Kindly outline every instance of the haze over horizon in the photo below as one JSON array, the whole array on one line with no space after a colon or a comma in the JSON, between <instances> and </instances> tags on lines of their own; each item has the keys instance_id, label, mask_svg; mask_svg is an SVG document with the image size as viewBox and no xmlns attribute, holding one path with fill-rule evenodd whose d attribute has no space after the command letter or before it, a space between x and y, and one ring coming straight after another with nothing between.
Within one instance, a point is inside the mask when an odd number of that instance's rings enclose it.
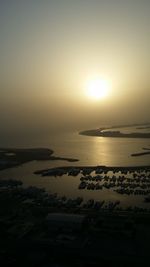
<instances>
[{"instance_id":1,"label":"haze over horizon","mask_svg":"<svg viewBox=\"0 0 150 267\"><path fill-rule=\"evenodd\" d=\"M1 57L0 78L0 113L1 137L5 137L19 134L43 134L50 132L69 130L78 130L94 126L130 123L149 122L150 90L150 55L149 51L150 43L150 0L128 0L124 1L114 0L75 0L64 0L46 1L33 0L27 1L5 0L0 2L0 22L1 42L0 53ZM106 98L95 101L87 96L87 83L95 76L110 82L111 86L110 94Z\"/></svg>"}]
</instances>

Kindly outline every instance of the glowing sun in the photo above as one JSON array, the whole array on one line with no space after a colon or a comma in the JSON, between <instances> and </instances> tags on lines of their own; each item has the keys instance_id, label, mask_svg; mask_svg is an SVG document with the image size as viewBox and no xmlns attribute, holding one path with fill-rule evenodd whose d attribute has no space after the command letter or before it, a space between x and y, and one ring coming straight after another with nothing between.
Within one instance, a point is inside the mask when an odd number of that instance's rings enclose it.
<instances>
[{"instance_id":1,"label":"glowing sun","mask_svg":"<svg viewBox=\"0 0 150 267\"><path fill-rule=\"evenodd\" d=\"M97 100L105 98L109 95L109 91L110 87L109 82L107 80L103 80L103 79L98 78L96 79L90 80L87 85L87 93L88 97L92 98L93 99Z\"/></svg>"}]
</instances>

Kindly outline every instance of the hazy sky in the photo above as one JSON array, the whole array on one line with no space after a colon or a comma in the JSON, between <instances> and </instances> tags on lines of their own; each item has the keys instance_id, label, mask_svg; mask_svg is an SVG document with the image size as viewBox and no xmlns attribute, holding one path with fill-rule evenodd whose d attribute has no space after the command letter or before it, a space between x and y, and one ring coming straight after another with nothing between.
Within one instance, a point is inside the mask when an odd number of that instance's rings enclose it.
<instances>
[{"instance_id":1,"label":"hazy sky","mask_svg":"<svg viewBox=\"0 0 150 267\"><path fill-rule=\"evenodd\" d=\"M43 131L66 128L83 129L95 125L142 121L149 121L150 91L150 26L150 0L145 0L0 0L0 32L1 36L0 53L0 112L1 134L11 133L18 131ZM111 93L105 100L95 101L89 99L86 94L86 83L96 75L111 82Z\"/></svg>"}]
</instances>

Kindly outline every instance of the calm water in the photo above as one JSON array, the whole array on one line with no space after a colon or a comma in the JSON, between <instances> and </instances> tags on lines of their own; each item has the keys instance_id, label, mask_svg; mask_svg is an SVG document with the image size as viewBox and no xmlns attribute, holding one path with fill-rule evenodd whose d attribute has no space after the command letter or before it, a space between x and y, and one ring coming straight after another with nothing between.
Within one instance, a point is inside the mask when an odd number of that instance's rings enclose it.
<instances>
[{"instance_id":1,"label":"calm water","mask_svg":"<svg viewBox=\"0 0 150 267\"><path fill-rule=\"evenodd\" d=\"M150 165L150 155L146 155L141 157L132 157L129 155L142 151L142 147L150 147L150 139L111 138L81 136L76 133L63 133L65 134L54 136L49 136L40 140L36 139L32 141L24 143L23 147L47 147L51 148L55 151L55 155L66 157L77 158L79 162L70 163L65 161L49 161L31 162L18 167L6 170L0 172L0 178L10 178L22 180L26 186L31 185L35 185L39 187L43 187L50 192L57 192L60 196L64 195L71 197L81 196L85 199L93 198L96 199L115 200L120 199L122 205L128 205L133 204L143 205L143 197L119 195L111 190L84 190L80 191L78 187L80 180L80 175L76 177L73 177L65 175L62 177L41 177L32 173L36 170L57 166L78 165L96 165L119 166L127 166ZM21 147L21 141L7 146Z\"/></svg>"}]
</instances>

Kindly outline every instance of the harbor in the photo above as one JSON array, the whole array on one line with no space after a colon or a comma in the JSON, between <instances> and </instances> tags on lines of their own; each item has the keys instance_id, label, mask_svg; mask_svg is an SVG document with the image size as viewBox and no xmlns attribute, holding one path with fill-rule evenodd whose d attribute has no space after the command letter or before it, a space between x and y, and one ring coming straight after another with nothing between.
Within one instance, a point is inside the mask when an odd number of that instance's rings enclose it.
<instances>
[{"instance_id":1,"label":"harbor","mask_svg":"<svg viewBox=\"0 0 150 267\"><path fill-rule=\"evenodd\" d=\"M79 266L77 262L82 262L82 266L86 266L87 261L92 263L90 264L95 264L100 261L104 264L111 262L111 266L115 266L123 261L127 266L131 261L135 266L139 266L149 258L149 245L148 238L149 234L150 208L145 209L137 207L122 209L119 201L109 202L102 201L98 203L91 199L84 203L83 198L68 199L64 196L60 197L56 194L49 194L43 189L39 189L35 187L24 188L22 184L8 180L0 183L0 212L1 218L0 222L1 250L0 258L9 266L13 264L18 266L22 262L22 258L25 258L21 266L25 266L28 262L33 266L45 266L48 262L52 267L55 262L63 264L71 264L73 259L75 266Z\"/></svg>"}]
</instances>

